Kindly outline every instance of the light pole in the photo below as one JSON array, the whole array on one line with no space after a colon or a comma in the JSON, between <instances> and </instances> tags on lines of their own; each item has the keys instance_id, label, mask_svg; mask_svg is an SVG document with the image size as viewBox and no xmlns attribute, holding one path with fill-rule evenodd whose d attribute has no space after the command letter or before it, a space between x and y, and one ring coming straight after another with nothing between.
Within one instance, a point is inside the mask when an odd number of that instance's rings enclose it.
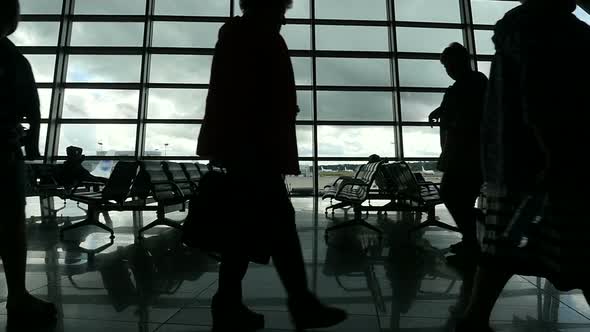
<instances>
[{"instance_id":1,"label":"light pole","mask_svg":"<svg viewBox=\"0 0 590 332\"><path fill-rule=\"evenodd\" d=\"M98 141L97 143L99 148L99 152L100 152L104 151L102 150L103 146L103 142L102 141Z\"/></svg>"},{"instance_id":2,"label":"light pole","mask_svg":"<svg viewBox=\"0 0 590 332\"><path fill-rule=\"evenodd\" d=\"M165 143L164 146L164 156L167 156L167 148L169 145L169 143Z\"/></svg>"}]
</instances>

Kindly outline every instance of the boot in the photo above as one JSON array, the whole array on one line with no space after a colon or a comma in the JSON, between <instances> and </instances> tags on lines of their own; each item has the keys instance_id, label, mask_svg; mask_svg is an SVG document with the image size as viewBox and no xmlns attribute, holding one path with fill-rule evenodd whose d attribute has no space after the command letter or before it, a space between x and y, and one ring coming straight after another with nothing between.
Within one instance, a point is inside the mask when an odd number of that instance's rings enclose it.
<instances>
[{"instance_id":1,"label":"boot","mask_svg":"<svg viewBox=\"0 0 590 332\"><path fill-rule=\"evenodd\" d=\"M319 328L324 328L339 324L347 318L347 313L343 310L326 306L320 303L320 302L314 295L310 294L309 295L299 299L289 299L288 305L291 315L292 320L298 332L308 329Z\"/></svg>"}]
</instances>

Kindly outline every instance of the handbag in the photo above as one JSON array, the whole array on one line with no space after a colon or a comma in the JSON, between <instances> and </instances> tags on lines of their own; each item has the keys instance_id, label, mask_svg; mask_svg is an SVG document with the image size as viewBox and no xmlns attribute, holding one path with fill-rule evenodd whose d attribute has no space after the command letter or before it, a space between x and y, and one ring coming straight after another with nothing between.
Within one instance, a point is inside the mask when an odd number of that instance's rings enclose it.
<instances>
[{"instance_id":1,"label":"handbag","mask_svg":"<svg viewBox=\"0 0 590 332\"><path fill-rule=\"evenodd\" d=\"M248 198L241 199L236 197L229 174L219 171L210 171L203 176L199 182L197 194L193 196L189 202L189 210L183 227L182 242L189 247L198 249L208 254L219 261L225 253L239 254L247 257L250 261L260 264L268 264L270 260L268 249L263 240L263 235L256 231L258 228L254 227L245 220L241 220L233 214L234 210L239 210L247 205Z\"/></svg>"},{"instance_id":2,"label":"handbag","mask_svg":"<svg viewBox=\"0 0 590 332\"><path fill-rule=\"evenodd\" d=\"M189 247L196 248L208 253L218 259L227 248L228 244L224 236L224 226L225 223L222 203L229 183L226 174L218 171L210 171L200 179L197 194L193 196L189 202L189 207L187 216L183 227L182 242Z\"/></svg>"}]
</instances>

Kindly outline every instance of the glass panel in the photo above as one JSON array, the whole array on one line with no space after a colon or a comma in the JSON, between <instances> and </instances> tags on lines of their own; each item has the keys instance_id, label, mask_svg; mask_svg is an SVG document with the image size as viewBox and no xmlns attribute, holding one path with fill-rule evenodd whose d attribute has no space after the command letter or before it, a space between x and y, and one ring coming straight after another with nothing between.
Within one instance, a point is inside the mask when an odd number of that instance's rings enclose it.
<instances>
[{"instance_id":1,"label":"glass panel","mask_svg":"<svg viewBox=\"0 0 590 332\"><path fill-rule=\"evenodd\" d=\"M162 15L187 16L230 16L230 0L197 0L199 1L191 0L156 0L155 5L155 15Z\"/></svg>"},{"instance_id":2,"label":"glass panel","mask_svg":"<svg viewBox=\"0 0 590 332\"><path fill-rule=\"evenodd\" d=\"M31 64L35 79L36 83L51 83L53 82L55 66L56 56L54 55L25 55L25 56Z\"/></svg>"},{"instance_id":3,"label":"glass panel","mask_svg":"<svg viewBox=\"0 0 590 332\"><path fill-rule=\"evenodd\" d=\"M360 86L391 86L390 63L389 59L358 59L336 58L317 58L317 69L318 85L325 85Z\"/></svg>"},{"instance_id":4,"label":"glass panel","mask_svg":"<svg viewBox=\"0 0 590 332\"><path fill-rule=\"evenodd\" d=\"M397 27L397 41L398 51L403 52L415 52L440 53L453 42L458 42L463 44L463 35L461 30L457 29L441 29L419 28Z\"/></svg>"},{"instance_id":5,"label":"glass panel","mask_svg":"<svg viewBox=\"0 0 590 332\"><path fill-rule=\"evenodd\" d=\"M389 92L338 92L318 91L318 120L349 121L393 121L393 94Z\"/></svg>"},{"instance_id":6,"label":"glass panel","mask_svg":"<svg viewBox=\"0 0 590 332\"><path fill-rule=\"evenodd\" d=\"M193 55L168 55L156 54L152 56L150 77L151 83L186 83L205 84L209 83L210 71L212 60L212 56Z\"/></svg>"},{"instance_id":7,"label":"glass panel","mask_svg":"<svg viewBox=\"0 0 590 332\"><path fill-rule=\"evenodd\" d=\"M205 48L214 48L217 40L219 28L223 25L220 23L186 22L154 22L153 47L182 47Z\"/></svg>"},{"instance_id":8,"label":"glass panel","mask_svg":"<svg viewBox=\"0 0 590 332\"><path fill-rule=\"evenodd\" d=\"M362 161L318 161L319 188L318 188L321 194L325 187L331 185L341 176L354 176L359 167L368 162Z\"/></svg>"},{"instance_id":9,"label":"glass panel","mask_svg":"<svg viewBox=\"0 0 590 332\"><path fill-rule=\"evenodd\" d=\"M393 126L318 126L319 157L367 157L373 154L377 154L383 157L395 157L395 139Z\"/></svg>"},{"instance_id":10,"label":"glass panel","mask_svg":"<svg viewBox=\"0 0 590 332\"><path fill-rule=\"evenodd\" d=\"M441 151L439 129L438 127L433 128L427 127L403 127L404 147L404 155L406 158L431 157L435 158L440 156Z\"/></svg>"},{"instance_id":11,"label":"glass panel","mask_svg":"<svg viewBox=\"0 0 590 332\"><path fill-rule=\"evenodd\" d=\"M447 87L454 83L452 79L447 75L443 65L437 60L418 60L400 59L399 61L400 85L404 87Z\"/></svg>"},{"instance_id":12,"label":"glass panel","mask_svg":"<svg viewBox=\"0 0 590 332\"><path fill-rule=\"evenodd\" d=\"M395 0L396 20L401 21L435 22L448 23L461 23L459 0Z\"/></svg>"},{"instance_id":13,"label":"glass panel","mask_svg":"<svg viewBox=\"0 0 590 332\"><path fill-rule=\"evenodd\" d=\"M76 0L74 14L94 14L117 15L144 15L146 10L145 0L103 0L99 1L93 0Z\"/></svg>"},{"instance_id":14,"label":"glass panel","mask_svg":"<svg viewBox=\"0 0 590 332\"><path fill-rule=\"evenodd\" d=\"M59 144L59 156L66 156L66 148L71 145L77 146L84 149L84 153L88 156L93 156L97 155L104 156L133 156L135 153L136 129L137 125L117 124L61 124Z\"/></svg>"},{"instance_id":15,"label":"glass panel","mask_svg":"<svg viewBox=\"0 0 590 332\"><path fill-rule=\"evenodd\" d=\"M71 46L124 46L137 47L143 45L143 41L144 23L99 22L74 22L72 31Z\"/></svg>"},{"instance_id":16,"label":"glass panel","mask_svg":"<svg viewBox=\"0 0 590 332\"><path fill-rule=\"evenodd\" d=\"M298 104L300 111L296 119L300 121L307 120L313 120L313 96L311 91L298 91L297 94L298 100Z\"/></svg>"},{"instance_id":17,"label":"glass panel","mask_svg":"<svg viewBox=\"0 0 590 332\"><path fill-rule=\"evenodd\" d=\"M421 173L425 180L436 183L441 183L442 179L443 173L437 169L437 161L421 161L417 162L407 162L413 172L417 173Z\"/></svg>"},{"instance_id":18,"label":"glass panel","mask_svg":"<svg viewBox=\"0 0 590 332\"><path fill-rule=\"evenodd\" d=\"M83 167L88 170L91 174L95 176L109 178L112 172L118 161L114 160L85 160L82 164Z\"/></svg>"},{"instance_id":19,"label":"glass panel","mask_svg":"<svg viewBox=\"0 0 590 332\"><path fill-rule=\"evenodd\" d=\"M387 20L387 13L386 0L365 0L361 1L355 0L316 0L316 18L321 19L341 19L364 20Z\"/></svg>"},{"instance_id":20,"label":"glass panel","mask_svg":"<svg viewBox=\"0 0 590 332\"><path fill-rule=\"evenodd\" d=\"M145 151L146 155L181 156L195 156L198 136L200 131L200 125L196 124L148 124L146 127L146 136Z\"/></svg>"},{"instance_id":21,"label":"glass panel","mask_svg":"<svg viewBox=\"0 0 590 332\"><path fill-rule=\"evenodd\" d=\"M312 85L312 69L311 58L293 57L291 58L294 69L296 84L299 85Z\"/></svg>"},{"instance_id":22,"label":"glass panel","mask_svg":"<svg viewBox=\"0 0 590 332\"><path fill-rule=\"evenodd\" d=\"M48 125L46 123L42 123L40 126L39 148L41 155L45 155L45 151L47 138Z\"/></svg>"},{"instance_id":23,"label":"glass panel","mask_svg":"<svg viewBox=\"0 0 590 332\"><path fill-rule=\"evenodd\" d=\"M490 75L491 63L490 61L478 61L478 70L484 74L489 78Z\"/></svg>"},{"instance_id":24,"label":"glass panel","mask_svg":"<svg viewBox=\"0 0 590 332\"><path fill-rule=\"evenodd\" d=\"M57 46L60 23L56 22L20 22L17 31L8 38L17 46Z\"/></svg>"},{"instance_id":25,"label":"glass panel","mask_svg":"<svg viewBox=\"0 0 590 332\"><path fill-rule=\"evenodd\" d=\"M296 128L298 148L299 157L313 157L313 126L301 126L301 125Z\"/></svg>"},{"instance_id":26,"label":"glass panel","mask_svg":"<svg viewBox=\"0 0 590 332\"><path fill-rule=\"evenodd\" d=\"M286 182L288 187L291 195L313 195L313 163L310 161L301 161L299 162L301 173L301 175L297 176L286 176Z\"/></svg>"},{"instance_id":27,"label":"glass panel","mask_svg":"<svg viewBox=\"0 0 590 332\"><path fill-rule=\"evenodd\" d=\"M583 10L581 7L577 6L577 8L575 12L574 13L579 19L590 25L590 14Z\"/></svg>"},{"instance_id":28,"label":"glass panel","mask_svg":"<svg viewBox=\"0 0 590 332\"><path fill-rule=\"evenodd\" d=\"M504 16L505 13L521 4L517 1L502 1L480 0L471 0L473 20L475 24L487 24L491 25L496 23L500 19Z\"/></svg>"},{"instance_id":29,"label":"glass panel","mask_svg":"<svg viewBox=\"0 0 590 332\"><path fill-rule=\"evenodd\" d=\"M46 120L49 116L51 104L52 93L52 89L38 89L39 96L40 100L40 105L41 117Z\"/></svg>"},{"instance_id":30,"label":"glass panel","mask_svg":"<svg viewBox=\"0 0 590 332\"><path fill-rule=\"evenodd\" d=\"M476 30L475 33L476 48L477 54L489 55L495 53L495 47L492 38L494 34L493 30Z\"/></svg>"},{"instance_id":31,"label":"glass panel","mask_svg":"<svg viewBox=\"0 0 590 332\"><path fill-rule=\"evenodd\" d=\"M309 0L295 0L293 3L293 7L287 11L287 18L293 19L310 18L310 11ZM234 5L234 15L243 15L239 5L239 0L235 0Z\"/></svg>"},{"instance_id":32,"label":"glass panel","mask_svg":"<svg viewBox=\"0 0 590 332\"><path fill-rule=\"evenodd\" d=\"M42 0L44 1L36 0L20 0L21 14L60 14L62 10L62 0Z\"/></svg>"},{"instance_id":33,"label":"glass panel","mask_svg":"<svg viewBox=\"0 0 590 332\"><path fill-rule=\"evenodd\" d=\"M67 82L74 82L112 83L128 82L139 82L140 78L141 56L131 55L70 55L67 72Z\"/></svg>"},{"instance_id":34,"label":"glass panel","mask_svg":"<svg viewBox=\"0 0 590 332\"><path fill-rule=\"evenodd\" d=\"M139 91L125 90L102 90L80 89L66 89L64 97L64 101L63 118L72 118L83 119L87 118L94 119L136 119L138 115Z\"/></svg>"},{"instance_id":35,"label":"glass panel","mask_svg":"<svg viewBox=\"0 0 590 332\"><path fill-rule=\"evenodd\" d=\"M287 24L282 28L281 33L284 38L285 39L290 50L309 50L311 47L310 25L292 24Z\"/></svg>"},{"instance_id":36,"label":"glass panel","mask_svg":"<svg viewBox=\"0 0 590 332\"><path fill-rule=\"evenodd\" d=\"M159 119L204 119L206 100L208 91L203 89L199 90L183 89L150 89L149 93L148 108L148 118Z\"/></svg>"},{"instance_id":37,"label":"glass panel","mask_svg":"<svg viewBox=\"0 0 590 332\"><path fill-rule=\"evenodd\" d=\"M316 27L317 31L317 48L320 50L334 50L357 51L389 51L388 27L373 27L351 26L324 26L320 25Z\"/></svg>"},{"instance_id":38,"label":"glass panel","mask_svg":"<svg viewBox=\"0 0 590 332\"><path fill-rule=\"evenodd\" d=\"M429 93L407 92L401 92L402 121L409 122L428 122L428 117L431 112L439 107L443 100L444 94L440 93Z\"/></svg>"}]
</instances>

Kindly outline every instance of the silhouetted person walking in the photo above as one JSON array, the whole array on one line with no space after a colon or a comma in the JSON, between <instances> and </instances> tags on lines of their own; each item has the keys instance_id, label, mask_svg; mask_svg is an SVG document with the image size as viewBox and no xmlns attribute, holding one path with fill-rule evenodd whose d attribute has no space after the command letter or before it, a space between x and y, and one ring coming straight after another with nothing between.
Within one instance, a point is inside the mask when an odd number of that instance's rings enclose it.
<instances>
[{"instance_id":1,"label":"silhouetted person walking","mask_svg":"<svg viewBox=\"0 0 590 332\"><path fill-rule=\"evenodd\" d=\"M281 27L285 22L285 14L293 0L240 0L243 16L230 19L220 30L213 61L211 79L204 122L200 133L197 154L226 169L230 182L243 189L243 195L234 199L236 230L240 223L248 222L247 227L240 227L242 234L232 234L236 239L235 248L229 248L223 255L219 275L219 288L212 301L213 331L248 331L264 328L264 317L251 311L243 305L241 283L251 260L259 262L269 261L270 256L289 295L288 303L293 321L298 329L326 327L337 324L346 318L346 312L323 306L308 288L305 267L295 222L295 214L284 183L284 175L300 173L298 161L295 121L298 111L294 74L286 43L280 34ZM243 216L251 211L256 215ZM228 225L229 234L233 225ZM246 221L255 217L256 221Z\"/></svg>"},{"instance_id":2,"label":"silhouetted person walking","mask_svg":"<svg viewBox=\"0 0 590 332\"><path fill-rule=\"evenodd\" d=\"M476 235L476 217L474 211L475 202L479 194L482 181L480 166L480 124L487 84L487 79L484 74L471 69L469 53L467 49L458 43L453 43L442 52L441 61L448 74L456 82L446 90L442 105L430 114L429 119L431 123L440 121L441 143L442 153L437 167L444 172L441 185L441 196L446 206L456 223L462 235L462 242L452 247L452 251L458 254L457 258L463 261L478 251L478 247Z\"/></svg>"},{"instance_id":3,"label":"silhouetted person walking","mask_svg":"<svg viewBox=\"0 0 590 332\"><path fill-rule=\"evenodd\" d=\"M490 331L489 322L491 312L506 283L515 274L539 276L547 278L560 290L582 289L587 300L589 276L586 264L590 259L588 244L590 229L586 208L587 198L584 174L577 171L575 156L586 152L590 140L588 128L589 95L587 82L590 75L590 27L576 18L572 13L576 4L575 0L528 0L508 13L496 25L493 39L496 50L492 65L488 95L482 122L483 164L486 200L485 235L482 240L482 259L476 274L470 302L457 331ZM511 220L524 220L529 229L519 244L507 240L505 231L512 229ZM542 204L527 213L517 213L517 208L527 197L541 197ZM542 215L539 223L536 217Z\"/></svg>"},{"instance_id":4,"label":"silhouetted person walking","mask_svg":"<svg viewBox=\"0 0 590 332\"><path fill-rule=\"evenodd\" d=\"M0 220L0 255L2 259L8 289L7 310L8 318L7 327L12 330L27 331L34 327L53 323L56 319L56 310L54 306L30 295L25 287L26 259L27 254L25 226L25 177L23 156L21 150L23 140L27 159L37 159L40 155L38 148L39 141L40 119L39 98L30 64L7 37L16 30L19 20L20 8L18 0L2 0L0 4L0 161L0 182L4 193L0 202L2 216ZM25 138L21 123L25 119L31 126Z\"/></svg>"}]
</instances>

